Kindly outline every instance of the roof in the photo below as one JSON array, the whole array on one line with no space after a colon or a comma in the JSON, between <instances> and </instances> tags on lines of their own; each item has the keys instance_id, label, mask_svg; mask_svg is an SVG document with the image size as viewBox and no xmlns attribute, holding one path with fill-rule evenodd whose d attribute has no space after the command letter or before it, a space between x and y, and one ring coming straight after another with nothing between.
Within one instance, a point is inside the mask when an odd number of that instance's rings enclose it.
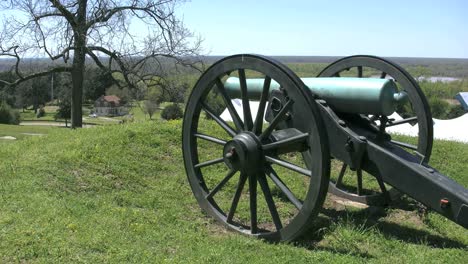
<instances>
[{"instance_id":1,"label":"roof","mask_svg":"<svg viewBox=\"0 0 468 264\"><path fill-rule=\"evenodd\" d=\"M468 111L468 92L459 92L455 97L461 104L464 110Z\"/></svg>"},{"instance_id":2,"label":"roof","mask_svg":"<svg viewBox=\"0 0 468 264\"><path fill-rule=\"evenodd\" d=\"M118 96L112 95L104 95L100 97L95 101L97 102L101 101L102 102L106 102L115 107L120 106L120 102L121 100Z\"/></svg>"}]
</instances>

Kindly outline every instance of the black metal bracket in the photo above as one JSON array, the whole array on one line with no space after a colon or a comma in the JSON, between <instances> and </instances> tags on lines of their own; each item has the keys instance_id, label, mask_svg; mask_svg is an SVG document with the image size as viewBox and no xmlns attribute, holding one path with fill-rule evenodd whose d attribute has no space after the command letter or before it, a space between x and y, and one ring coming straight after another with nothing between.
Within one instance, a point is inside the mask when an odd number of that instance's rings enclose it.
<instances>
[{"instance_id":1,"label":"black metal bracket","mask_svg":"<svg viewBox=\"0 0 468 264\"><path fill-rule=\"evenodd\" d=\"M320 99L315 101L317 102L323 118L329 138L334 140L329 144L330 148L330 152L332 156L346 163L352 169L360 169L366 149L367 140L364 136L360 136L350 129L345 121L339 118L331 108L327 105L326 101Z\"/></svg>"}]
</instances>

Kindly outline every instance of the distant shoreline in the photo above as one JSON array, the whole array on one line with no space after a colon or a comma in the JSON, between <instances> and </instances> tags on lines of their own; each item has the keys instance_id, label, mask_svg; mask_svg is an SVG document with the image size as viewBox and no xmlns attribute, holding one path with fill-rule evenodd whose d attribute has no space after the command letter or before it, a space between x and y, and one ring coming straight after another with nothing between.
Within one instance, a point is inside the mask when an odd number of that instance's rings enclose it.
<instances>
[{"instance_id":1,"label":"distant shoreline","mask_svg":"<svg viewBox=\"0 0 468 264\"><path fill-rule=\"evenodd\" d=\"M382 56L382 57L393 61L400 64L412 64L416 65L433 64L446 64L457 63L468 64L468 58L444 58L406 57L388 57ZM347 56L269 56L281 62L286 63L330 63ZM209 62L213 62L218 60L227 56L217 55L211 56L205 56L204 58Z\"/></svg>"},{"instance_id":2,"label":"distant shoreline","mask_svg":"<svg viewBox=\"0 0 468 264\"><path fill-rule=\"evenodd\" d=\"M468 58L433 58L411 57L383 57L402 66L407 70L412 68L421 66L427 69L427 76L435 76L454 77L463 79L468 76ZM314 63L329 64L344 57L345 56L269 56L285 64L312 64ZM52 65L60 65L62 62L52 62L47 58L31 58L23 60L23 65L20 67L31 68L35 68L46 67ZM210 56L203 56L195 58L201 60L208 65L212 64L227 56L215 55ZM15 61L11 59L0 59L0 72L8 71L12 69ZM90 59L86 60L88 65L93 65L93 61ZM102 61L106 61L104 57Z\"/></svg>"}]
</instances>

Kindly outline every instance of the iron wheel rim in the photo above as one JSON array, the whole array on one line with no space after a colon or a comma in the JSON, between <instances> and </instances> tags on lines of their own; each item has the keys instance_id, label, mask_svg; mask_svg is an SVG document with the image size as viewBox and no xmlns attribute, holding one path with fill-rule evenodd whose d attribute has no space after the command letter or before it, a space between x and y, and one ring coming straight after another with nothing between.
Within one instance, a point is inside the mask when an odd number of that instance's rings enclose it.
<instances>
[{"instance_id":1,"label":"iron wheel rim","mask_svg":"<svg viewBox=\"0 0 468 264\"><path fill-rule=\"evenodd\" d=\"M182 138L184 162L188 179L193 192L200 206L204 211L229 228L243 234L275 241L288 241L297 238L308 229L322 207L327 192L329 179L329 157L328 142L322 121L317 107L310 92L296 75L284 65L265 57L254 55L243 54L227 57L217 62L208 69L200 78L192 91L188 101L184 117ZM249 200L252 193L256 192L250 186L259 185L264 197L268 196L265 188L265 180L267 187L277 183L272 180L272 163L265 153L260 154L261 162L258 175L252 176L247 172L234 173L234 176L229 176L230 170L223 181L229 177L228 181L234 179L235 174L239 174L239 179L230 209L226 210L219 206L215 196L209 196L220 183L213 188L209 188L206 184L206 180L199 166L200 162L197 144L198 125L203 111L207 111L203 104L205 97L220 77L240 69L257 71L264 74L282 85L290 98L294 103L291 109L293 116L291 121L298 130L308 132L307 142L309 149L302 153L307 170L311 173L309 188L300 208L295 216L282 226L278 227L273 211L267 202L275 230L262 230L252 222L254 218L252 214L252 201L249 208L251 224L249 229L245 224L234 221L232 214L236 213L238 202L234 202L240 187L241 192L247 181L249 185ZM245 132L234 124L235 135L230 135L234 138ZM255 135L264 133L257 131L253 126L249 128L246 120L244 130L252 130ZM304 119L305 115L309 118L308 122L302 122L300 126L297 120ZM260 139L260 144L263 148L266 143L265 139ZM299 113L298 108L303 109L307 108L306 113ZM230 214L233 206L235 212ZM254 197L259 200L258 195ZM263 177L269 180L261 179ZM243 166L240 170L244 170Z\"/></svg>"},{"instance_id":2,"label":"iron wheel rim","mask_svg":"<svg viewBox=\"0 0 468 264\"><path fill-rule=\"evenodd\" d=\"M390 76L400 84L403 90L407 92L412 109L416 115L418 127L418 142L416 151L422 155L422 162L429 162L432 150L433 140L433 134L432 117L429 105L422 91L417 82L404 68L389 60L374 56L364 55L356 55L343 58L334 62L321 71L317 77L341 77L340 73L344 72L352 68L357 68L357 77L363 77L363 67L371 68L380 71L380 78L386 78ZM348 190L340 188L335 182L330 181L329 191L337 196L358 202L370 205L382 205L386 204L400 195L396 189L392 188L386 190L384 186L379 193L359 195ZM380 184L384 183L376 177Z\"/></svg>"}]
</instances>

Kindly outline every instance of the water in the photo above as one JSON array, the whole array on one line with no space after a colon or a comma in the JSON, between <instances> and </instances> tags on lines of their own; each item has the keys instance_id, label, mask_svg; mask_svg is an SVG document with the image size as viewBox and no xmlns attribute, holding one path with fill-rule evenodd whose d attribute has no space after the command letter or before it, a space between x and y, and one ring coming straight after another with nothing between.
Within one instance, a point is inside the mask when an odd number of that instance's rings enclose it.
<instances>
[{"instance_id":1,"label":"water","mask_svg":"<svg viewBox=\"0 0 468 264\"><path fill-rule=\"evenodd\" d=\"M461 80L460 78L443 76L431 76L429 77L421 76L415 79L418 81L425 81L433 83L438 82L444 82L446 83L455 81L459 81ZM374 75L370 77L373 78L380 78L380 75ZM387 79L393 80L393 78L391 76L387 75L386 78Z\"/></svg>"},{"instance_id":2,"label":"water","mask_svg":"<svg viewBox=\"0 0 468 264\"><path fill-rule=\"evenodd\" d=\"M422 76L417 78L418 81L426 81L434 83L435 82L449 82L458 81L461 79L459 78L443 76L434 76L426 77Z\"/></svg>"}]
</instances>

